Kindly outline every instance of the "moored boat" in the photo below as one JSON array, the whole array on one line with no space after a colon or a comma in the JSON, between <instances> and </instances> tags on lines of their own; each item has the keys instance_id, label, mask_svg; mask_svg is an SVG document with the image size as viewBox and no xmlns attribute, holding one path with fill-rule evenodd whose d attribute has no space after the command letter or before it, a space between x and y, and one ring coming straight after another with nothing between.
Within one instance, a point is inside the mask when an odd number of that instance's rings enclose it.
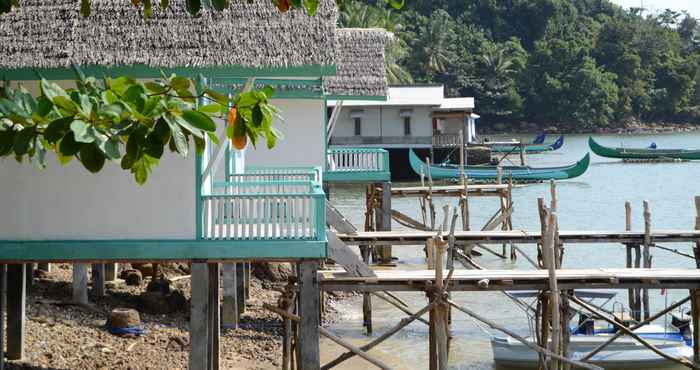
<instances>
[{"instance_id":1,"label":"moored boat","mask_svg":"<svg viewBox=\"0 0 700 370\"><path fill-rule=\"evenodd\" d=\"M700 150L674 149L659 149L655 146L647 148L634 148L612 147L607 147L599 144L591 137L589 137L588 144L592 151L599 156L608 158L652 160L661 160L665 159L676 160L700 160Z\"/></svg>"},{"instance_id":2,"label":"moored boat","mask_svg":"<svg viewBox=\"0 0 700 370\"><path fill-rule=\"evenodd\" d=\"M537 168L528 166L501 166L503 179L511 177L517 181L541 181L571 179L582 175L588 168L590 161L589 154L586 154L581 160L573 164L565 166ZM428 165L417 156L413 150L409 150L409 162L414 172L419 175L427 175L429 169L430 175L433 179L441 179L458 178L460 175L460 167L457 165ZM498 175L497 166L464 166L464 173L469 179L486 181L496 179Z\"/></svg>"},{"instance_id":3,"label":"moored boat","mask_svg":"<svg viewBox=\"0 0 700 370\"><path fill-rule=\"evenodd\" d=\"M563 146L564 142L564 135L561 135L557 140L552 143L548 143L540 142L542 143L525 144L525 153L537 153L557 150ZM491 146L492 152L496 153L500 153L519 152L520 150L519 145L515 144L511 145L504 143L503 144L499 143L500 144ZM542 142L545 139L541 136L535 139L536 141L541 138Z\"/></svg>"}]
</instances>

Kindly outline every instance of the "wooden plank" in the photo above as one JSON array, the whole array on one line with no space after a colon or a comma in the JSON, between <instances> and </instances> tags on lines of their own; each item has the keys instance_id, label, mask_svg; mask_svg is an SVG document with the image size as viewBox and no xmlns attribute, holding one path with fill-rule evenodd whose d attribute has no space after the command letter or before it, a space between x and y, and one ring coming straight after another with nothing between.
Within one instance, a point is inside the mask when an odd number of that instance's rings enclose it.
<instances>
[{"instance_id":1,"label":"wooden plank","mask_svg":"<svg viewBox=\"0 0 700 370\"><path fill-rule=\"evenodd\" d=\"M5 263L32 262L89 262L172 261L217 261L250 259L267 260L273 259L286 260L309 258L326 258L326 241L290 240L211 240L82 240L6 241L0 240L0 262Z\"/></svg>"},{"instance_id":2,"label":"wooden plank","mask_svg":"<svg viewBox=\"0 0 700 370\"><path fill-rule=\"evenodd\" d=\"M314 260L309 260L298 263L298 272L299 292L298 307L301 320L299 324L299 338L300 354L299 365L301 370L320 370L319 324L320 326L319 313L319 283L317 275L319 262Z\"/></svg>"},{"instance_id":3,"label":"wooden plank","mask_svg":"<svg viewBox=\"0 0 700 370\"><path fill-rule=\"evenodd\" d=\"M329 203L331 202L326 202L326 221L327 225L332 226L336 230L341 233L348 234L354 234L358 231L353 224L349 221L334 207Z\"/></svg>"},{"instance_id":4,"label":"wooden plank","mask_svg":"<svg viewBox=\"0 0 700 370\"><path fill-rule=\"evenodd\" d=\"M355 253L337 237L335 233L331 231L327 231L328 245L328 257L344 268L346 272L353 276L375 276L374 273L367 264L362 261L359 256Z\"/></svg>"},{"instance_id":5,"label":"wooden plank","mask_svg":"<svg viewBox=\"0 0 700 370\"><path fill-rule=\"evenodd\" d=\"M72 284L72 298L73 302L83 304L88 304L88 264L78 263L73 265L73 269L72 274L73 279Z\"/></svg>"},{"instance_id":6,"label":"wooden plank","mask_svg":"<svg viewBox=\"0 0 700 370\"><path fill-rule=\"evenodd\" d=\"M237 329L239 322L239 318L237 305L236 286L235 264L231 263L223 263L222 268L223 294L222 311L222 326L227 329Z\"/></svg>"},{"instance_id":7,"label":"wooden plank","mask_svg":"<svg viewBox=\"0 0 700 370\"><path fill-rule=\"evenodd\" d=\"M7 266L7 345L6 358L9 360L21 360L24 356L24 347L26 316L26 267L22 264L12 264Z\"/></svg>"},{"instance_id":8,"label":"wooden plank","mask_svg":"<svg viewBox=\"0 0 700 370\"><path fill-rule=\"evenodd\" d=\"M203 263L193 263L191 267L191 279L192 293L190 311L190 342L189 369L198 370L206 370L208 366L208 358L209 326L208 321L209 305L208 282L208 271L207 264Z\"/></svg>"},{"instance_id":9,"label":"wooden plank","mask_svg":"<svg viewBox=\"0 0 700 370\"><path fill-rule=\"evenodd\" d=\"M92 283L92 295L99 297L105 296L105 265L102 263L98 263L96 264L92 264L92 273L91 277Z\"/></svg>"}]
</instances>

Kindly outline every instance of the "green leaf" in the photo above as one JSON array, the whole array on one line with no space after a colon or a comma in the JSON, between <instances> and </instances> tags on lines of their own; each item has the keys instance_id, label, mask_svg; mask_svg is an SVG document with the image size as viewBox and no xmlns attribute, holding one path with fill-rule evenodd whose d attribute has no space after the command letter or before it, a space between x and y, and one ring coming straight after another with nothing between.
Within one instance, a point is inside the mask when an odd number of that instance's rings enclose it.
<instances>
[{"instance_id":1,"label":"green leaf","mask_svg":"<svg viewBox=\"0 0 700 370\"><path fill-rule=\"evenodd\" d=\"M262 111L260 107L260 103L252 109L252 123L255 127L259 127L262 126L263 120L264 119Z\"/></svg>"},{"instance_id":2,"label":"green leaf","mask_svg":"<svg viewBox=\"0 0 700 370\"><path fill-rule=\"evenodd\" d=\"M132 104L138 112L143 112L145 105L146 101L146 97L144 88L140 85L131 85L126 91L123 95L125 101Z\"/></svg>"},{"instance_id":3,"label":"green leaf","mask_svg":"<svg viewBox=\"0 0 700 370\"><path fill-rule=\"evenodd\" d=\"M171 87L175 90L188 90L190 87L191 83L190 79L184 77L176 76L171 79L170 83Z\"/></svg>"},{"instance_id":4,"label":"green leaf","mask_svg":"<svg viewBox=\"0 0 700 370\"><path fill-rule=\"evenodd\" d=\"M38 98L37 103L37 109L36 113L40 116L42 117L46 117L51 111L53 107L53 103L46 97L42 95Z\"/></svg>"},{"instance_id":5,"label":"green leaf","mask_svg":"<svg viewBox=\"0 0 700 370\"><path fill-rule=\"evenodd\" d=\"M389 5L393 8L398 10L402 8L403 8L404 4L405 4L405 0L389 0Z\"/></svg>"},{"instance_id":6,"label":"green leaf","mask_svg":"<svg viewBox=\"0 0 700 370\"><path fill-rule=\"evenodd\" d=\"M16 134L12 129L7 131L0 131L0 157L5 156L11 153L13 148L14 142L14 138Z\"/></svg>"},{"instance_id":7,"label":"green leaf","mask_svg":"<svg viewBox=\"0 0 700 370\"><path fill-rule=\"evenodd\" d=\"M160 161L145 154L142 158L134 163L131 170L135 177L136 182L140 185L143 185L147 180L153 166L157 165Z\"/></svg>"},{"instance_id":8,"label":"green leaf","mask_svg":"<svg viewBox=\"0 0 700 370\"><path fill-rule=\"evenodd\" d=\"M146 89L151 92L157 94L161 94L167 91L167 87L158 82L154 82L150 81L152 82L146 82L145 85Z\"/></svg>"},{"instance_id":9,"label":"green leaf","mask_svg":"<svg viewBox=\"0 0 700 370\"><path fill-rule=\"evenodd\" d=\"M151 157L160 159L164 152L164 148L165 144L157 132L153 131L147 136L144 149L144 152Z\"/></svg>"},{"instance_id":10,"label":"green leaf","mask_svg":"<svg viewBox=\"0 0 700 370\"><path fill-rule=\"evenodd\" d=\"M103 153L96 144L90 144L88 145L83 145L79 153L79 158L82 163L87 170L93 173L97 173L103 168L106 159Z\"/></svg>"},{"instance_id":11,"label":"green leaf","mask_svg":"<svg viewBox=\"0 0 700 370\"><path fill-rule=\"evenodd\" d=\"M230 4L229 0L213 0L211 1L214 8L218 11L222 11L228 8Z\"/></svg>"},{"instance_id":12,"label":"green leaf","mask_svg":"<svg viewBox=\"0 0 700 370\"><path fill-rule=\"evenodd\" d=\"M125 155L122 159L120 163L120 165L123 170L131 169L133 166L135 161L134 160L130 155Z\"/></svg>"},{"instance_id":13,"label":"green leaf","mask_svg":"<svg viewBox=\"0 0 700 370\"><path fill-rule=\"evenodd\" d=\"M202 155L203 154L206 147L206 144L204 139L196 137L194 137L195 148L198 155Z\"/></svg>"},{"instance_id":14,"label":"green leaf","mask_svg":"<svg viewBox=\"0 0 700 370\"><path fill-rule=\"evenodd\" d=\"M48 125L44 132L44 138L50 143L55 143L62 139L70 129L70 125L73 120L73 117L65 117L53 121Z\"/></svg>"},{"instance_id":15,"label":"green leaf","mask_svg":"<svg viewBox=\"0 0 700 370\"><path fill-rule=\"evenodd\" d=\"M201 0L186 0L186 8L188 12L192 15L196 15L200 12L201 8Z\"/></svg>"},{"instance_id":16,"label":"green leaf","mask_svg":"<svg viewBox=\"0 0 700 370\"><path fill-rule=\"evenodd\" d=\"M169 113L163 116L171 131L171 136L176 148L178 152L181 156L186 157L188 153L188 143L187 139L181 129L180 124L178 124L178 117ZM180 123L184 121L179 119Z\"/></svg>"},{"instance_id":17,"label":"green leaf","mask_svg":"<svg viewBox=\"0 0 700 370\"><path fill-rule=\"evenodd\" d=\"M129 136L127 142L126 149L127 155L131 156L135 160L141 157L141 149L144 145L147 128L144 126L139 125Z\"/></svg>"},{"instance_id":18,"label":"green leaf","mask_svg":"<svg viewBox=\"0 0 700 370\"><path fill-rule=\"evenodd\" d=\"M95 141L96 137L94 127L80 120L75 120L70 124L70 128L74 135L75 141L81 143L91 143Z\"/></svg>"},{"instance_id":19,"label":"green leaf","mask_svg":"<svg viewBox=\"0 0 700 370\"><path fill-rule=\"evenodd\" d=\"M60 142L59 146L59 150L62 155L67 156L71 156L76 154L80 151L82 144L75 141L74 135L72 131L69 131L63 138Z\"/></svg>"},{"instance_id":20,"label":"green leaf","mask_svg":"<svg viewBox=\"0 0 700 370\"><path fill-rule=\"evenodd\" d=\"M221 144L219 139L215 132L207 132L207 134L212 142L213 144L218 146Z\"/></svg>"},{"instance_id":21,"label":"green leaf","mask_svg":"<svg viewBox=\"0 0 700 370\"><path fill-rule=\"evenodd\" d=\"M81 13L83 17L87 17L90 15L90 11L91 7L90 4L90 0L81 0L81 5L80 7Z\"/></svg>"},{"instance_id":22,"label":"green leaf","mask_svg":"<svg viewBox=\"0 0 700 370\"><path fill-rule=\"evenodd\" d=\"M318 0L304 0L304 6L306 9L309 15L313 16L316 14L318 7Z\"/></svg>"},{"instance_id":23,"label":"green leaf","mask_svg":"<svg viewBox=\"0 0 700 370\"><path fill-rule=\"evenodd\" d=\"M148 19L152 18L153 14L152 1L150 0L144 0L144 18Z\"/></svg>"},{"instance_id":24,"label":"green leaf","mask_svg":"<svg viewBox=\"0 0 700 370\"><path fill-rule=\"evenodd\" d=\"M260 101L256 97L254 93L254 92L241 93L235 104L238 108L239 110L243 108L251 107L258 103Z\"/></svg>"},{"instance_id":25,"label":"green leaf","mask_svg":"<svg viewBox=\"0 0 700 370\"><path fill-rule=\"evenodd\" d=\"M275 92L273 87L269 85L267 85L263 87L262 92L266 95L268 99L271 99L273 96Z\"/></svg>"},{"instance_id":26,"label":"green leaf","mask_svg":"<svg viewBox=\"0 0 700 370\"><path fill-rule=\"evenodd\" d=\"M112 80L108 78L107 80L109 88L113 90L117 95L123 96L130 87L136 84L136 81L131 78L124 76L122 76Z\"/></svg>"},{"instance_id":27,"label":"green leaf","mask_svg":"<svg viewBox=\"0 0 700 370\"><path fill-rule=\"evenodd\" d=\"M121 158L121 155L119 147L119 140L114 138L106 140L100 142L99 147L108 159L113 160L117 160Z\"/></svg>"},{"instance_id":28,"label":"green leaf","mask_svg":"<svg viewBox=\"0 0 700 370\"><path fill-rule=\"evenodd\" d=\"M212 99L218 103L223 105L228 106L228 97L225 95L213 90L207 89L204 90L204 95L207 96Z\"/></svg>"},{"instance_id":29,"label":"green leaf","mask_svg":"<svg viewBox=\"0 0 700 370\"><path fill-rule=\"evenodd\" d=\"M201 130L211 132L216 131L216 125L212 119L208 116L198 111L194 110L188 110L182 112L182 117L193 126Z\"/></svg>"},{"instance_id":30,"label":"green leaf","mask_svg":"<svg viewBox=\"0 0 700 370\"><path fill-rule=\"evenodd\" d=\"M46 80L42 78L40 83L41 93L45 96L50 100L55 103L54 99L59 96L62 96L68 98L66 91L57 84Z\"/></svg>"},{"instance_id":31,"label":"green leaf","mask_svg":"<svg viewBox=\"0 0 700 370\"><path fill-rule=\"evenodd\" d=\"M27 153L30 149L31 143L36 136L36 133L33 127L28 127L23 129L16 134L14 138L13 148L16 155L23 155Z\"/></svg>"},{"instance_id":32,"label":"green leaf","mask_svg":"<svg viewBox=\"0 0 700 370\"><path fill-rule=\"evenodd\" d=\"M212 103L214 104L209 104L198 107L197 110L202 113L209 115L214 115L221 112L222 108L222 105L217 103Z\"/></svg>"},{"instance_id":33,"label":"green leaf","mask_svg":"<svg viewBox=\"0 0 700 370\"><path fill-rule=\"evenodd\" d=\"M72 100L67 96L58 96L51 100L54 104L64 110L70 115L74 115L78 113L78 105Z\"/></svg>"}]
</instances>

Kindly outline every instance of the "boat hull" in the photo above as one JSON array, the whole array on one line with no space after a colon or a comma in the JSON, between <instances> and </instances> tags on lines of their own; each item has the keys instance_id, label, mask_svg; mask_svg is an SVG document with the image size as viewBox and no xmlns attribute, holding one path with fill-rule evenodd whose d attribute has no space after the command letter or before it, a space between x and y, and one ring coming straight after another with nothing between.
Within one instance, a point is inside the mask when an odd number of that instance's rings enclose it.
<instances>
[{"instance_id":1,"label":"boat hull","mask_svg":"<svg viewBox=\"0 0 700 370\"><path fill-rule=\"evenodd\" d=\"M623 148L606 147L597 143L592 137L589 137L588 144L592 151L599 156L609 158L628 159L651 160L661 160L665 159L682 160L700 160L700 150L670 149Z\"/></svg>"},{"instance_id":2,"label":"boat hull","mask_svg":"<svg viewBox=\"0 0 700 370\"><path fill-rule=\"evenodd\" d=\"M596 355L592 357L591 362L606 369L625 369L652 368L656 369L675 365L671 362L650 351L640 343L629 337L623 337L618 339ZM538 364L538 353L512 338L493 338L491 342L494 360L497 366L511 368L536 369ZM610 335L578 335L571 337L568 357L575 359L580 359L595 348L609 339ZM674 357L692 358L693 354L692 348L681 341L671 340L664 340L645 338L666 353Z\"/></svg>"},{"instance_id":3,"label":"boat hull","mask_svg":"<svg viewBox=\"0 0 700 370\"><path fill-rule=\"evenodd\" d=\"M588 153L584 158L572 165L559 167L543 168L534 168L527 166L518 166L502 167L502 178L507 179L511 177L516 181L536 181L559 180L575 178L586 172L590 162L590 158ZM466 176L471 180L479 180L484 181L495 180L499 174L496 166L465 166L464 171ZM439 166L433 165L429 167L430 175L433 179L442 179L459 178L461 169L457 166ZM427 175L428 171L428 166L411 150L409 153L409 161L412 168L418 175L422 174Z\"/></svg>"}]
</instances>

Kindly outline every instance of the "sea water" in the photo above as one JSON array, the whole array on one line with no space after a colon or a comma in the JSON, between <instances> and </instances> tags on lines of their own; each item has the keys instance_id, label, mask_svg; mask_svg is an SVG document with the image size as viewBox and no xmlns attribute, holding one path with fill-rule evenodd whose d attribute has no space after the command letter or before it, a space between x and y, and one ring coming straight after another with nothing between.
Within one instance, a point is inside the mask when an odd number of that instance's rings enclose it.
<instances>
[{"instance_id":1,"label":"sea water","mask_svg":"<svg viewBox=\"0 0 700 370\"><path fill-rule=\"evenodd\" d=\"M651 205L652 229L693 229L695 224L694 196L700 195L700 162L654 163L623 163L619 160L599 157L591 152L591 166L580 178L557 182L558 218L561 230L620 231L625 227L625 200L632 203L633 230L644 230L642 202L649 199ZM489 369L494 368L490 342L491 335L502 335L453 309L452 338L449 367L453 369ZM378 336L399 322L406 315L377 298L373 299L373 335L368 338L362 325L362 301L360 296L339 303L339 320L329 327L331 331L359 346ZM415 321L404 329L373 349L371 353L392 367L399 369L426 369L428 362L427 325ZM529 334L528 321L523 311L500 292L456 292L452 300L523 335ZM565 246L564 268L625 267L625 248L618 244L576 244ZM658 148L700 148L700 133L674 133L649 135L593 135L604 146L647 147L654 141ZM512 223L515 229L540 230L536 198L543 197L549 203L550 184L534 184L513 189L514 210ZM536 167L560 166L576 162L589 152L587 135L567 135L563 148L553 152L526 156L527 164ZM364 221L365 199L364 186L335 186L331 192L331 202L361 230ZM498 198L470 198L471 229L481 228L499 207ZM424 269L425 263L422 247L398 246L393 248L399 269ZM490 269L532 269L531 265L521 257L515 262L484 253L476 262ZM653 248L653 267L695 267L693 260ZM687 291L669 291L663 296L659 290L650 290L652 310L662 309L666 304L687 296ZM393 198L392 207L419 220L419 207L417 198ZM428 304L424 294L419 292L397 292L409 305L414 312ZM322 362L332 359L345 351L329 341L322 339ZM357 357L344 363L339 369L365 369L372 366ZM437 198L435 202L439 221L443 205L457 206L456 198ZM692 254L691 243L678 243L667 246ZM627 304L626 290L619 290L615 301ZM535 245L521 245L522 250L535 257ZM398 230L403 227L393 222L392 229ZM520 158L516 155L511 158L517 164ZM413 185L397 183L393 186ZM664 325L664 318L656 322Z\"/></svg>"}]
</instances>

